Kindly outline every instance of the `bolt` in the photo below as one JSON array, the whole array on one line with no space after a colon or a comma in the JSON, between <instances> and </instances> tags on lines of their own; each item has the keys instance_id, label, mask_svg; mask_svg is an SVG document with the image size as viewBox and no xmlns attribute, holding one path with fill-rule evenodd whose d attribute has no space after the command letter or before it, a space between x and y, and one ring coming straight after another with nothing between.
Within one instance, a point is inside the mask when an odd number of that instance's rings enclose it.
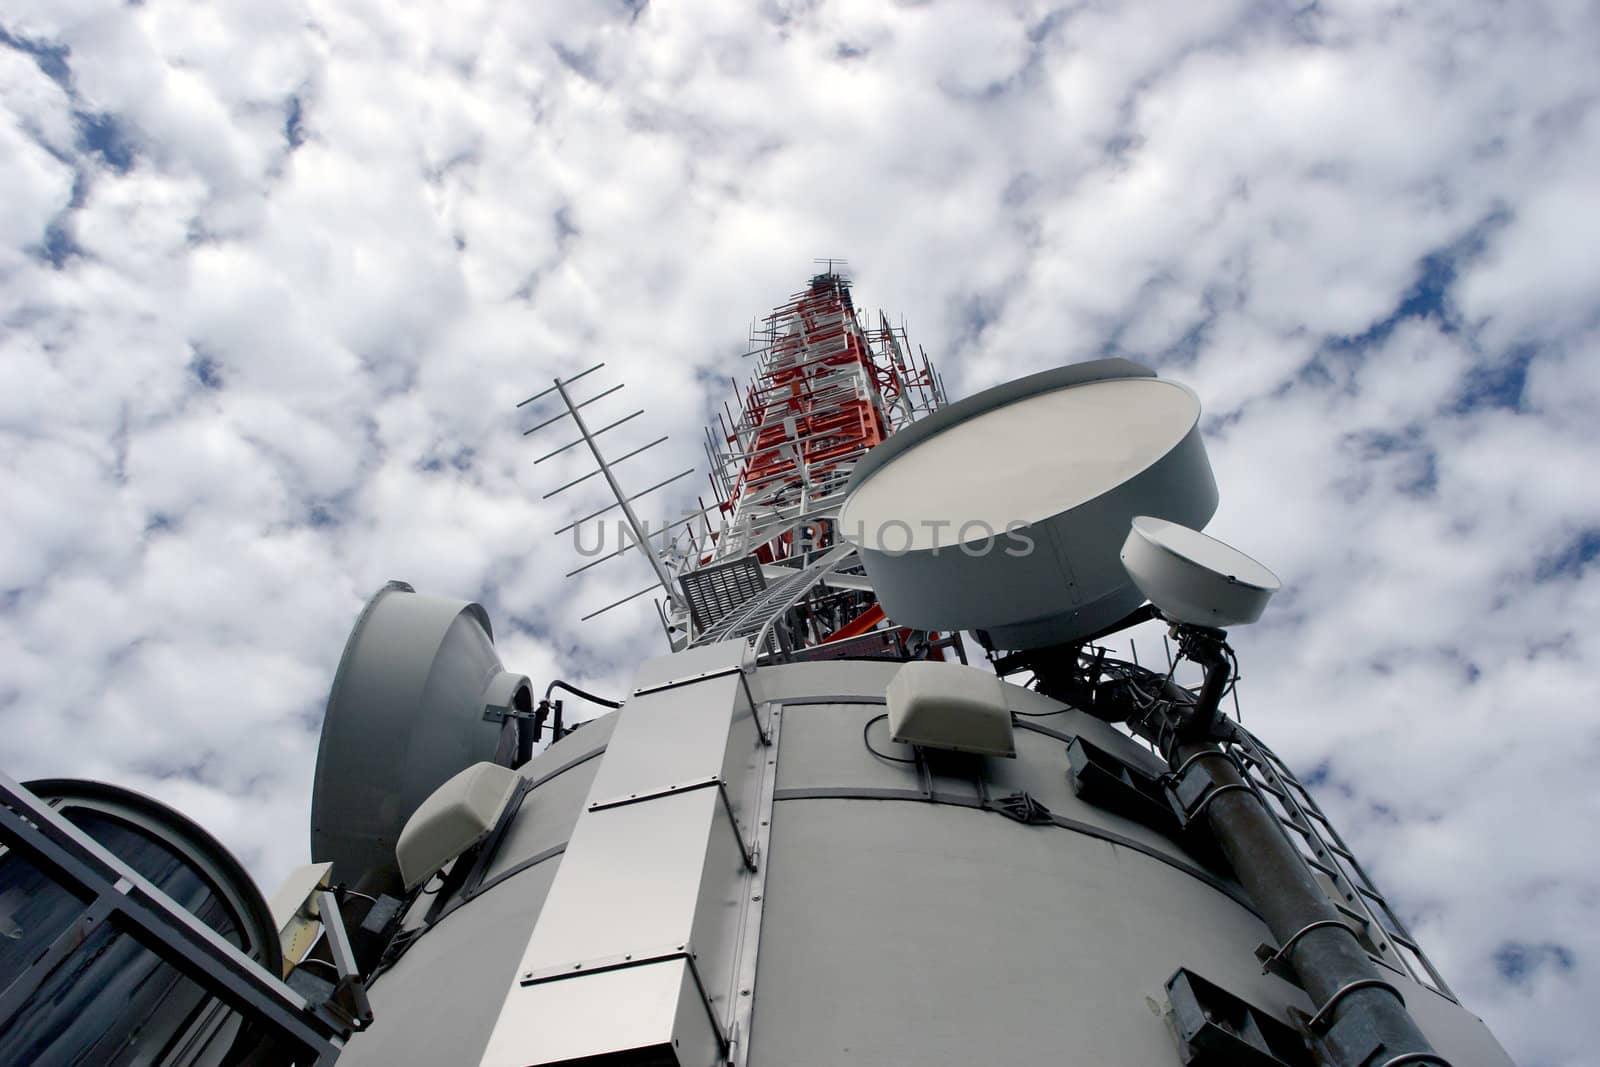
<instances>
[{"instance_id":1,"label":"bolt","mask_svg":"<svg viewBox=\"0 0 1600 1067\"><path fill-rule=\"evenodd\" d=\"M752 901L759 902L762 898L760 894L752 895Z\"/></svg>"},{"instance_id":2,"label":"bolt","mask_svg":"<svg viewBox=\"0 0 1600 1067\"><path fill-rule=\"evenodd\" d=\"M742 990L740 995L746 997L750 996L751 992L749 989Z\"/></svg>"}]
</instances>

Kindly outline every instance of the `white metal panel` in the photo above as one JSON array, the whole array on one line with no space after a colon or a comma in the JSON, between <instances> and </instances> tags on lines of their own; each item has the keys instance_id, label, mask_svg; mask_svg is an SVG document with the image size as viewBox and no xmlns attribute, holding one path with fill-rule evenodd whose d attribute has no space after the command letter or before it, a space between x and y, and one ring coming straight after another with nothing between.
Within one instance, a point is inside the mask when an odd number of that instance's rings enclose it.
<instances>
[{"instance_id":1,"label":"white metal panel","mask_svg":"<svg viewBox=\"0 0 1600 1067\"><path fill-rule=\"evenodd\" d=\"M491 881L510 869L568 841L590 789L600 762L597 757L578 763L536 788L524 798L521 807L503 836L484 874L484 881Z\"/></svg>"},{"instance_id":2,"label":"white metal panel","mask_svg":"<svg viewBox=\"0 0 1600 1067\"><path fill-rule=\"evenodd\" d=\"M680 652L646 661L637 669L632 686L632 692L646 691L673 683L693 681L743 664L749 656L750 651L747 641L731 640L684 650Z\"/></svg>"},{"instance_id":3,"label":"white metal panel","mask_svg":"<svg viewBox=\"0 0 1600 1067\"><path fill-rule=\"evenodd\" d=\"M1251 949L1269 936L1259 921L1224 895L1150 857L1064 829L1024 826L991 813L961 807L903 802L823 799L781 801L775 805L772 856L756 991L751 1067L868 1063L883 1067L951 1067L982 1063L1114 1065L1118 1067L1178 1067L1176 1048L1158 1012L1164 980L1179 966L1188 966L1272 1011L1309 1006L1298 990L1276 977L1262 975Z\"/></svg>"},{"instance_id":4,"label":"white metal panel","mask_svg":"<svg viewBox=\"0 0 1600 1067\"><path fill-rule=\"evenodd\" d=\"M713 1067L718 1049L687 963L680 959L590 974L580 979L547 982L531 988L520 1002L524 1010L514 1014L503 1013L479 1062L482 1067L523 1067L534 1064L562 1064L587 1057L654 1048L674 1054L682 1067ZM472 1061L451 1059L439 1063L460 1063Z\"/></svg>"},{"instance_id":5,"label":"white metal panel","mask_svg":"<svg viewBox=\"0 0 1600 1067\"><path fill-rule=\"evenodd\" d=\"M731 674L634 698L622 712L592 788L589 803L606 803L722 775L736 705L748 721L749 709L739 675Z\"/></svg>"},{"instance_id":6,"label":"white metal panel","mask_svg":"<svg viewBox=\"0 0 1600 1067\"><path fill-rule=\"evenodd\" d=\"M734 820L740 811L752 812L765 760L756 754L763 744L741 674L708 669L679 684L669 676L660 688L642 687L619 714L539 921L527 941L514 983L505 994L485 1063L530 1065L643 1048L672 1049L680 1063L712 1064L699 1050L708 1031L719 1053L731 1011L737 948L751 875L747 853L756 836ZM606 1031L597 1031L595 1020L617 1012L618 997L630 1006L628 1020ZM699 1015L689 1012L683 998L691 987ZM660 679L654 668L641 677Z\"/></svg>"},{"instance_id":7,"label":"white metal panel","mask_svg":"<svg viewBox=\"0 0 1600 1067\"><path fill-rule=\"evenodd\" d=\"M394 1067L398 1065L462 1065L476 1063L494 1027L507 987L512 984L523 945L532 929L560 860L553 859L518 873L442 919L436 927L421 935L394 967L381 974L368 990L375 1018L370 1028L354 1037L339 1058L339 1067Z\"/></svg>"}]
</instances>

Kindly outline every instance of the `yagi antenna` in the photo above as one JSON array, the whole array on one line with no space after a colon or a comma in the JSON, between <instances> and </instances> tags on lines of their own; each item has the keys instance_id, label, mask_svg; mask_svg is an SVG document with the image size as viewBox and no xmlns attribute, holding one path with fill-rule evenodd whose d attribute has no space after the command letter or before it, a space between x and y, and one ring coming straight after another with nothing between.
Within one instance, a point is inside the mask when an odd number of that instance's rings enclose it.
<instances>
[{"instance_id":1,"label":"yagi antenna","mask_svg":"<svg viewBox=\"0 0 1600 1067\"><path fill-rule=\"evenodd\" d=\"M583 622L659 589L670 603L679 599L672 571L650 539L699 518L705 509L699 509L673 523L652 531L640 520L632 505L643 497L696 473L691 467L631 494L622 488L614 468L668 440L666 434L612 459L606 459L597 438L645 414L642 408L591 430L582 411L622 390L625 384L616 384L582 400L575 400L569 387L606 366L602 361L570 377L553 379L552 385L516 404L519 410L555 393L564 408L523 431L523 436L531 436L569 418L580 436L535 458L536 465L585 444L596 464L596 468L543 494L546 500L600 475L609 489L613 501L560 527L554 534L561 535L586 522L620 509L633 542L567 573L568 578L625 553L631 548L640 547L657 580L640 590L582 616Z\"/></svg>"}]
</instances>

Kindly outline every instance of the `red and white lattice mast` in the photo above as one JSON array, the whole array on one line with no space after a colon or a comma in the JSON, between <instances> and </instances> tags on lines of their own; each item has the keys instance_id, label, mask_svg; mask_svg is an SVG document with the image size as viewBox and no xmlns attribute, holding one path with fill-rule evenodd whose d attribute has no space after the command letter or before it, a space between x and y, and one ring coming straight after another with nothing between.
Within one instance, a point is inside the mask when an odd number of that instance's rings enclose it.
<instances>
[{"instance_id":1,"label":"red and white lattice mast","mask_svg":"<svg viewBox=\"0 0 1600 1067\"><path fill-rule=\"evenodd\" d=\"M922 349L913 351L903 327L893 326L881 311L870 329L853 303L849 281L829 261L828 268L766 317L751 341L755 372L707 432L711 478L722 523L684 564L680 577L686 596L681 622L690 644L775 631L772 641L793 651L868 633L883 617L837 527L838 514L856 463L878 444L909 423L937 409L944 401L943 385Z\"/></svg>"}]
</instances>

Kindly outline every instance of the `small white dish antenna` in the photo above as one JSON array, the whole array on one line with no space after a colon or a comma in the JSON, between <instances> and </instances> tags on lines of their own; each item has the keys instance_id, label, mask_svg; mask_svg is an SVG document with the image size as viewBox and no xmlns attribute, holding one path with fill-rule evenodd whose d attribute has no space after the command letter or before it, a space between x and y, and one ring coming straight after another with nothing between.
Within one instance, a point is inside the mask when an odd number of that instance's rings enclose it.
<instances>
[{"instance_id":1,"label":"small white dish antenna","mask_svg":"<svg viewBox=\"0 0 1600 1067\"><path fill-rule=\"evenodd\" d=\"M1268 568L1223 542L1191 528L1163 519L1142 515L1134 518L1120 554L1124 567L1137 588L1171 622L1217 629L1254 622L1260 617L1269 599L1282 585Z\"/></svg>"}]
</instances>

